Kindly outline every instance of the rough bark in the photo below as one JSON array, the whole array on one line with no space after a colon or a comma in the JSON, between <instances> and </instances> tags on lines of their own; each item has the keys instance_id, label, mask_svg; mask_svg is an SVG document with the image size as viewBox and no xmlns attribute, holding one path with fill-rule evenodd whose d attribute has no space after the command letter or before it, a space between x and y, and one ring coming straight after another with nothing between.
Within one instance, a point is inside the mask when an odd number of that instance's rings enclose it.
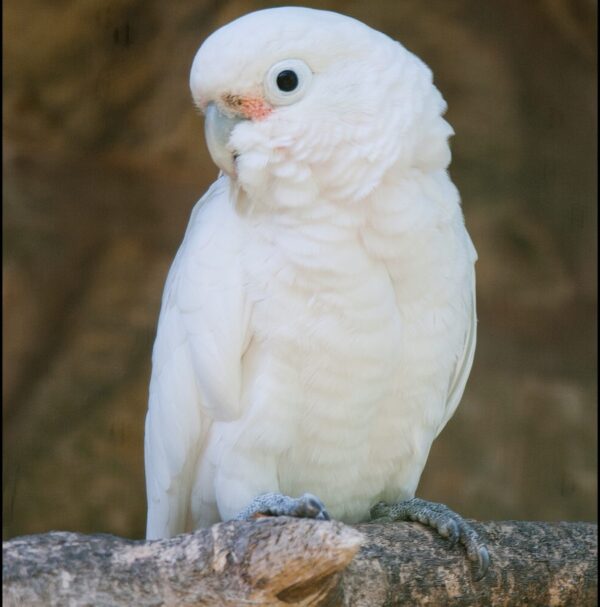
<instances>
[{"instance_id":1,"label":"rough bark","mask_svg":"<svg viewBox=\"0 0 600 607\"><path fill-rule=\"evenodd\" d=\"M340 523L278 518L266 518L251 522L228 522L166 540L134 541L107 535L87 535L63 532L26 536L3 543L3 601L9 606L82 607L134 606L139 607L220 605L234 607L242 605L279 606L291 603L295 605L324 605L339 592L340 573L358 550L363 536L357 531Z\"/></svg>"},{"instance_id":2,"label":"rough bark","mask_svg":"<svg viewBox=\"0 0 600 607\"><path fill-rule=\"evenodd\" d=\"M93 535L59 532L16 538L3 544L3 601L8 605L81 606L238 605L272 606L301 605L359 607L437 605L451 606L498 605L597 605L597 525L586 523L548 523L514 522L472 523L487 538L492 561L487 577L474 583L470 566L461 547L449 549L446 541L418 523L373 523L349 527L336 522L271 518L248 522L229 522L167 540L133 541L107 535Z\"/></svg>"},{"instance_id":3,"label":"rough bark","mask_svg":"<svg viewBox=\"0 0 600 607\"><path fill-rule=\"evenodd\" d=\"M356 526L366 537L360 552L345 571L343 579L345 606L352 607L411 605L427 605L448 607L501 606L597 606L597 525L589 523L551 523L510 521L481 523L470 522L486 540L492 562L487 575L479 582L473 581L471 566L460 546L448 550L447 542L429 529L417 523L369 524Z\"/></svg>"}]
</instances>

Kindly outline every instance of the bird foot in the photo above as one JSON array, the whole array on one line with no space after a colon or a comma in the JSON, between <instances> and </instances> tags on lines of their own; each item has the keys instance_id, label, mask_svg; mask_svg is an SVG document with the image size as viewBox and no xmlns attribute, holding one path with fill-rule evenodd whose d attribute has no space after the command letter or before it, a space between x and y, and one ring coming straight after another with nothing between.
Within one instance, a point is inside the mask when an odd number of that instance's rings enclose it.
<instances>
[{"instance_id":1,"label":"bird foot","mask_svg":"<svg viewBox=\"0 0 600 607\"><path fill-rule=\"evenodd\" d=\"M383 502L378 503L370 511L371 519L384 518L394 521L416 521L433 528L442 536L449 539L451 548L458 542L465 547L469 560L478 566L474 577L477 581L484 577L489 567L490 557L486 546L472 527L459 515L443 504L428 501L417 498L398 502L392 505L388 505Z\"/></svg>"},{"instance_id":2,"label":"bird foot","mask_svg":"<svg viewBox=\"0 0 600 607\"><path fill-rule=\"evenodd\" d=\"M294 498L277 493L265 493L254 498L250 504L235 517L236 520L249 520L259 518L263 516L288 516L300 518L309 518L321 520L331 520L323 503L314 495L307 493L298 498Z\"/></svg>"}]
</instances>

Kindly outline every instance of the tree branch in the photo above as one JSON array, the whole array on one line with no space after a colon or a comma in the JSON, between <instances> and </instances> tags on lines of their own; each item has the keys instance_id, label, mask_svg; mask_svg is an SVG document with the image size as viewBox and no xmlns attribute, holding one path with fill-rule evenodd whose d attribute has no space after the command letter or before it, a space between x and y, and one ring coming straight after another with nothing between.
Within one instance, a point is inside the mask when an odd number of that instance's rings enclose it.
<instances>
[{"instance_id":1,"label":"tree branch","mask_svg":"<svg viewBox=\"0 0 600 607\"><path fill-rule=\"evenodd\" d=\"M514 522L472 523L478 532L487 537L492 563L487 577L474 583L468 560L460 547L449 549L447 542L418 523L370 523L351 527L335 522L266 517L252 522L228 522L167 540L133 541L107 535L90 535L62 532L20 537L3 543L3 599L8 606L153 606L164 605L281 606L298 605L364 607L403 605L597 605L597 525L587 523L546 523Z\"/></svg>"}]
</instances>

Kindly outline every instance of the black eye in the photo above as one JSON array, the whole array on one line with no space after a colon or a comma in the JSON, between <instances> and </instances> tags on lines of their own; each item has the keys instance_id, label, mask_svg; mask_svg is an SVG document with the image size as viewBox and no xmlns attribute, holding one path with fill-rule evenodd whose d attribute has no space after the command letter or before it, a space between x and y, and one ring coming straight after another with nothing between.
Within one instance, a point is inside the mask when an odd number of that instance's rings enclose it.
<instances>
[{"instance_id":1,"label":"black eye","mask_svg":"<svg viewBox=\"0 0 600 607\"><path fill-rule=\"evenodd\" d=\"M269 102L275 106L279 106L288 105L296 102L303 97L307 91L313 77L313 73L310 67L303 61L299 59L288 58L278 62L271 66L264 76L263 85L265 94Z\"/></svg>"},{"instance_id":2,"label":"black eye","mask_svg":"<svg viewBox=\"0 0 600 607\"><path fill-rule=\"evenodd\" d=\"M277 76L276 82L279 89L284 92L290 92L296 89L298 85L298 77L296 73L292 70L282 70Z\"/></svg>"}]
</instances>

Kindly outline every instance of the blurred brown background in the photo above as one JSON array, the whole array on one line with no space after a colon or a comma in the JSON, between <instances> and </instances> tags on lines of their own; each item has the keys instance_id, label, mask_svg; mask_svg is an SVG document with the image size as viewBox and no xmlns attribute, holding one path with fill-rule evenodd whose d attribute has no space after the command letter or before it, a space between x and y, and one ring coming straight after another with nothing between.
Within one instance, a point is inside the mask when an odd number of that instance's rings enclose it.
<instances>
[{"instance_id":1,"label":"blurred brown background","mask_svg":"<svg viewBox=\"0 0 600 607\"><path fill-rule=\"evenodd\" d=\"M145 525L145 491L143 475L143 431L151 348L165 275L184 231L191 208L217 174L204 147L202 121L191 105L187 76L194 53L209 32L247 11L276 4L257 0L94 0L78 1L6 0L3 4L4 26L3 381L3 537L59 529L143 537ZM428 62L449 105L448 119L456 131L451 172L462 194L466 220L478 251L479 342L476 360L462 405L433 448L419 491L420 496L444 501L467 516L488 519L596 520L597 403L596 6L595 0L414 0L330 1L298 3L347 13L396 38Z\"/></svg>"}]
</instances>

